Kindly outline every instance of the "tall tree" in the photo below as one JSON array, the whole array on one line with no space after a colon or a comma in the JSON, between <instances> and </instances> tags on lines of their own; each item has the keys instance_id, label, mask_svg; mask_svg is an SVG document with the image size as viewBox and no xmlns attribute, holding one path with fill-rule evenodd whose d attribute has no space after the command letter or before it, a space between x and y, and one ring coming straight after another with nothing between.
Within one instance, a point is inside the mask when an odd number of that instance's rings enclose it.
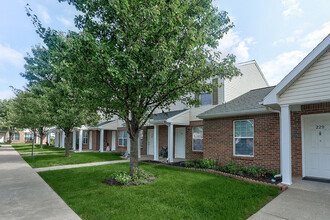
<instances>
[{"instance_id":1,"label":"tall tree","mask_svg":"<svg viewBox=\"0 0 330 220\"><path fill-rule=\"evenodd\" d=\"M12 111L14 107L13 106L13 102L15 102L11 99L9 100L0 100L0 128L5 130L8 131L9 135L9 139L8 141L11 145L13 136L13 134L18 131L17 130L16 123L17 121L15 117L13 117L13 113Z\"/></svg>"}]
</instances>

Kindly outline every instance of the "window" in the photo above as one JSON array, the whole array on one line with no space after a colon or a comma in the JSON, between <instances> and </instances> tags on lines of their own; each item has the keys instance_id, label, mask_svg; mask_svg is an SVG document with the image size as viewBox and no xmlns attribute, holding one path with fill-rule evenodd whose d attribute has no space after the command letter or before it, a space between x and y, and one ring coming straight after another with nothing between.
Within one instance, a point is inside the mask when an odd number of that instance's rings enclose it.
<instances>
[{"instance_id":1,"label":"window","mask_svg":"<svg viewBox=\"0 0 330 220\"><path fill-rule=\"evenodd\" d=\"M32 141L33 139L33 134L24 134L24 141Z\"/></svg>"},{"instance_id":2,"label":"window","mask_svg":"<svg viewBox=\"0 0 330 220\"><path fill-rule=\"evenodd\" d=\"M253 156L254 154L254 121L252 120L242 120L238 121L234 121L234 155L237 156Z\"/></svg>"},{"instance_id":3,"label":"window","mask_svg":"<svg viewBox=\"0 0 330 220\"><path fill-rule=\"evenodd\" d=\"M193 127L192 132L192 137L193 135L192 142L192 150L195 151L203 151L203 127Z\"/></svg>"},{"instance_id":4,"label":"window","mask_svg":"<svg viewBox=\"0 0 330 220\"><path fill-rule=\"evenodd\" d=\"M14 135L13 133L12 140L15 141L19 141L20 137L19 133L15 133Z\"/></svg>"},{"instance_id":5,"label":"window","mask_svg":"<svg viewBox=\"0 0 330 220\"><path fill-rule=\"evenodd\" d=\"M83 144L87 144L88 142L88 133L89 132L85 131L83 133Z\"/></svg>"},{"instance_id":6,"label":"window","mask_svg":"<svg viewBox=\"0 0 330 220\"><path fill-rule=\"evenodd\" d=\"M127 146L127 132L125 131L119 131L119 144L117 145L122 146Z\"/></svg>"},{"instance_id":7,"label":"window","mask_svg":"<svg viewBox=\"0 0 330 220\"><path fill-rule=\"evenodd\" d=\"M200 97L201 103L201 105L211 105L212 103L212 94L204 93L203 94L202 93Z\"/></svg>"}]
</instances>

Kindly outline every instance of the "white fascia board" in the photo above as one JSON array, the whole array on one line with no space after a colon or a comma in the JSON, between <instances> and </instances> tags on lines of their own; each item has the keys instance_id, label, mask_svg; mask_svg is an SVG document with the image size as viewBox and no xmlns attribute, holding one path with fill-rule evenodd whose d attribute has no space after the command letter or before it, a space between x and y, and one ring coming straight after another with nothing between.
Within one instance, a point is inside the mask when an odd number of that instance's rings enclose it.
<instances>
[{"instance_id":1,"label":"white fascia board","mask_svg":"<svg viewBox=\"0 0 330 220\"><path fill-rule=\"evenodd\" d=\"M269 110L263 109L250 109L252 110L247 110L234 112L220 113L211 115L203 116L197 116L198 118L205 119L226 118L225 117L241 116L248 115L263 114L272 113L274 112Z\"/></svg>"},{"instance_id":2,"label":"white fascia board","mask_svg":"<svg viewBox=\"0 0 330 220\"><path fill-rule=\"evenodd\" d=\"M172 117L167 119L166 121L169 123L172 123L174 119L175 119L187 113L188 111L189 113L189 109L187 109L187 110L180 113Z\"/></svg>"},{"instance_id":3,"label":"white fascia board","mask_svg":"<svg viewBox=\"0 0 330 220\"><path fill-rule=\"evenodd\" d=\"M282 81L264 98L263 103L265 105L278 104L278 99L279 95L285 91L299 76L317 60L323 53L325 51L330 47L330 33L322 42L318 44L318 46L313 49L288 75L286 75Z\"/></svg>"}]
</instances>

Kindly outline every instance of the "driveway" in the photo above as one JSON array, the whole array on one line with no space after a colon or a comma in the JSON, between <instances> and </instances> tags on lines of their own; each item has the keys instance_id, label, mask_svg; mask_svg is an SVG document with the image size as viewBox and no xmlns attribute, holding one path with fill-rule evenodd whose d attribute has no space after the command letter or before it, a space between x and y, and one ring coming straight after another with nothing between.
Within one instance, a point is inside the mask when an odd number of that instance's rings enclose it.
<instances>
[{"instance_id":1,"label":"driveway","mask_svg":"<svg viewBox=\"0 0 330 220\"><path fill-rule=\"evenodd\" d=\"M2 146L0 149L0 219L6 220L17 219L31 219L36 220L41 219L64 220L80 220L79 216L67 206L67 205L44 181L21 157L11 146Z\"/></svg>"},{"instance_id":2,"label":"driveway","mask_svg":"<svg viewBox=\"0 0 330 220\"><path fill-rule=\"evenodd\" d=\"M273 220L287 219L298 220L306 219L321 220L330 220L330 183L323 183L303 180L297 178L293 180L293 184L288 189L273 200L255 214L248 219L253 220L264 220L262 219Z\"/></svg>"}]
</instances>

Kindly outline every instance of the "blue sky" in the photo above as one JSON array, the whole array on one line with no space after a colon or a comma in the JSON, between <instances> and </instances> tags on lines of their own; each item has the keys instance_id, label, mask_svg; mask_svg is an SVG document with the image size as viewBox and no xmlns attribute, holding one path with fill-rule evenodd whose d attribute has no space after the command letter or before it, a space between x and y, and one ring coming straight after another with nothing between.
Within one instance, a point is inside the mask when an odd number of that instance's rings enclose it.
<instances>
[{"instance_id":1,"label":"blue sky","mask_svg":"<svg viewBox=\"0 0 330 220\"><path fill-rule=\"evenodd\" d=\"M330 33L330 0L324 0L242 0L214 0L214 5L218 6L220 10L226 10L236 26L219 42L218 50L224 53L235 53L238 62L242 62L255 59L271 85L275 85L293 68L325 37ZM24 71L24 57L30 51L32 46L41 43L30 20L26 15L24 6L29 3L44 25L64 31L74 28L73 20L76 9L64 3L60 3L56 0L11 0L3 2L0 11L0 99L9 98L14 96L9 86L22 88L27 81L18 74Z\"/></svg>"}]
</instances>

